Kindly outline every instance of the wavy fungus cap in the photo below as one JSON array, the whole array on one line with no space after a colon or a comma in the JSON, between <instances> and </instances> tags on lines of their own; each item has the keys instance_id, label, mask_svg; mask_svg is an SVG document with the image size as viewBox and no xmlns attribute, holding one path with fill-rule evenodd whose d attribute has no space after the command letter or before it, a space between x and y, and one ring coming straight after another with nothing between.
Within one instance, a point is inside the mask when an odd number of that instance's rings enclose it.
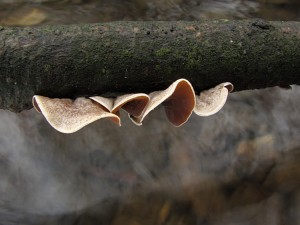
<instances>
[{"instance_id":1,"label":"wavy fungus cap","mask_svg":"<svg viewBox=\"0 0 300 225\"><path fill-rule=\"evenodd\" d=\"M78 98L74 101L70 99L60 99L56 98L52 99L47 97L36 95L33 98L33 105L37 111L42 113L51 126L57 130L63 133L72 133L77 131L87 125L95 121L103 118L107 118L111 119L114 123L120 124L120 118L116 115L105 111L99 104L95 103L89 99L83 98Z\"/></svg>"},{"instance_id":2,"label":"wavy fungus cap","mask_svg":"<svg viewBox=\"0 0 300 225\"><path fill-rule=\"evenodd\" d=\"M37 111L43 114L52 127L61 132L66 133L72 133L97 120L104 118L108 118L119 125L121 125L119 109L127 111L131 120L137 125L141 125L146 116L159 105L163 105L168 119L174 126L178 127L184 124L189 118L193 111L200 116L208 116L217 113L224 105L227 99L228 95L233 89L233 85L228 82L223 83L211 89L201 92L199 96L195 96L195 92L190 82L185 79L179 79L171 84L166 90L152 92L148 95L143 93L127 94L113 98L107 98L99 96L94 96L89 98L77 98L76 100L66 99L50 98L37 95L33 96L33 105Z\"/></svg>"},{"instance_id":3,"label":"wavy fungus cap","mask_svg":"<svg viewBox=\"0 0 300 225\"><path fill-rule=\"evenodd\" d=\"M153 92L149 94L150 100L145 109L141 115L137 117L131 117L133 122L138 125L142 125L142 122L147 115L159 105L161 104L164 106L167 117L170 122L174 125L178 127L184 124L188 120L192 113L196 103L194 90L190 82L185 79L179 79L170 85L166 90Z\"/></svg>"},{"instance_id":4,"label":"wavy fungus cap","mask_svg":"<svg viewBox=\"0 0 300 225\"><path fill-rule=\"evenodd\" d=\"M128 112L128 114L136 117L140 116L148 103L150 99L148 95L143 93L139 93L135 94L128 94L120 96L119 95L116 99L110 98L106 98L99 96L94 96L89 98L95 101L107 109L107 111L112 112L110 113L118 114L118 112L121 108L127 112Z\"/></svg>"},{"instance_id":5,"label":"wavy fungus cap","mask_svg":"<svg viewBox=\"0 0 300 225\"><path fill-rule=\"evenodd\" d=\"M208 116L212 115L216 113L223 107L226 102L229 92L232 92L234 88L233 84L229 83L230 82L226 82L220 84L215 87L205 91L202 91L199 96L196 96L196 104L194 110L195 114L196 114L200 116Z\"/></svg>"}]
</instances>

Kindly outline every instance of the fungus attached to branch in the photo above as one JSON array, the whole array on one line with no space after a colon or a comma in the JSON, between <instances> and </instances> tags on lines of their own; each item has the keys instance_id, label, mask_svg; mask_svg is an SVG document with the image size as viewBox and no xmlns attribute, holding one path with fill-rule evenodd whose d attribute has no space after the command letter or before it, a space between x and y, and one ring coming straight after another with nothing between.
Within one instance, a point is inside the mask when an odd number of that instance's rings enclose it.
<instances>
[{"instance_id":1,"label":"fungus attached to branch","mask_svg":"<svg viewBox=\"0 0 300 225\"><path fill-rule=\"evenodd\" d=\"M120 125L120 119L117 115L107 112L98 104L89 99L83 98L78 98L74 101L70 99L61 99L55 98L53 99L46 97L35 95L33 98L33 105L35 109L43 114L52 127L59 131L63 133L72 133L77 131L87 125L93 122L102 118L108 118L119 125Z\"/></svg>"},{"instance_id":2,"label":"fungus attached to branch","mask_svg":"<svg viewBox=\"0 0 300 225\"><path fill-rule=\"evenodd\" d=\"M195 106L195 97L194 90L190 82L184 79L179 79L169 86L166 90L153 92L149 94L150 100L143 112L140 116L136 117L130 116L133 122L138 125L142 125L142 122L147 115L159 105L161 104L164 106L167 117L170 122L177 127L182 125L188 120L192 113Z\"/></svg>"},{"instance_id":3,"label":"fungus attached to branch","mask_svg":"<svg viewBox=\"0 0 300 225\"><path fill-rule=\"evenodd\" d=\"M199 96L196 96L196 104L194 110L195 114L199 115L200 116L208 116L212 115L216 113L223 107L226 102L228 95L228 93L233 91L234 86L230 83L229 82L225 82L220 84L215 87L205 91L202 91Z\"/></svg>"},{"instance_id":4,"label":"fungus attached to branch","mask_svg":"<svg viewBox=\"0 0 300 225\"><path fill-rule=\"evenodd\" d=\"M99 96L94 96L89 98L93 100L101 105L105 108L110 112L118 115L119 113L118 112L121 108L127 112L131 115L135 117L137 117L141 115L144 109L148 103L150 99L148 95L142 93L138 93L136 94L128 94L120 96L115 99L111 98L106 98Z\"/></svg>"},{"instance_id":5,"label":"fungus attached to branch","mask_svg":"<svg viewBox=\"0 0 300 225\"><path fill-rule=\"evenodd\" d=\"M200 116L208 116L216 113L222 108L226 101L229 93L233 90L233 86L230 82L223 83L211 89L201 92L199 96L196 96L193 88L189 81L185 79L179 79L173 83L165 90L153 92L148 95L143 93L131 94L127 94L113 98L107 98L99 96L94 96L89 99L81 97L75 100L67 99L50 98L37 95L33 96L33 105L37 111L42 113L50 124L57 130L63 133L72 133L97 120L103 118L108 118L119 125L121 125L119 109L127 111L131 120L137 125L141 125L145 117L161 103L164 107L168 119L174 126L178 127L184 124L189 118L193 111Z\"/></svg>"}]
</instances>

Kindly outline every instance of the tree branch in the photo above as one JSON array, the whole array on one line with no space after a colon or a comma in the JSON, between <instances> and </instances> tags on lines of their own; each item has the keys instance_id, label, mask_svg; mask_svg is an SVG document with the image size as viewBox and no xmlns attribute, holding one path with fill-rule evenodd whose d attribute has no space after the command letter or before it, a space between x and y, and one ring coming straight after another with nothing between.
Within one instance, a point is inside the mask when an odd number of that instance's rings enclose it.
<instances>
[{"instance_id":1,"label":"tree branch","mask_svg":"<svg viewBox=\"0 0 300 225\"><path fill-rule=\"evenodd\" d=\"M149 92L165 88L178 78L186 78L191 82L197 92L212 87L221 82L228 81L234 83L236 91L280 85L300 84L300 22L270 22L259 20L230 21L226 20L216 20L212 21L176 22L117 22L98 24L88 24L65 26L52 26L17 28L0 27L0 108L18 112L32 107L31 99L34 94L38 94L50 97L71 97L96 95L115 96L122 93Z\"/></svg>"}]
</instances>

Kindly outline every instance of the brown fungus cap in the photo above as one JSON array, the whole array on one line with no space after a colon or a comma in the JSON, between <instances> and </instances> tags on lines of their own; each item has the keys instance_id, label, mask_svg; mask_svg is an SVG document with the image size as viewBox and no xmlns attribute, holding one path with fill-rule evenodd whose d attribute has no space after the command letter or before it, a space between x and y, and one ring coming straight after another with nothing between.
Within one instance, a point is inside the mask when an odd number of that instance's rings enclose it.
<instances>
[{"instance_id":1,"label":"brown fungus cap","mask_svg":"<svg viewBox=\"0 0 300 225\"><path fill-rule=\"evenodd\" d=\"M72 133L97 120L103 118L108 118L120 126L119 110L122 109L128 112L130 119L137 125L141 125L145 117L161 103L164 107L168 120L174 125L178 127L185 123L189 118L193 111L200 116L208 116L217 113L224 105L227 99L228 95L233 89L233 85L228 82L220 84L213 88L201 92L199 96L195 96L194 90L190 82L184 79L179 79L170 85L166 90L153 92L148 95L143 93L131 94L122 95L116 98L107 98L99 96L94 96L89 99L85 98L78 98L74 101L70 99L53 99L37 95L33 96L33 105L38 112L42 113L50 124L57 130L64 133Z\"/></svg>"},{"instance_id":2,"label":"brown fungus cap","mask_svg":"<svg viewBox=\"0 0 300 225\"><path fill-rule=\"evenodd\" d=\"M170 85L166 90L153 92L149 94L150 100L146 107L141 115L137 117L131 116L133 122L138 125L142 125L142 122L147 115L159 105L161 104L164 106L167 117L170 122L177 127L182 125L188 120L192 113L195 106L195 95L194 90L190 82L184 79L179 79Z\"/></svg>"},{"instance_id":3,"label":"brown fungus cap","mask_svg":"<svg viewBox=\"0 0 300 225\"><path fill-rule=\"evenodd\" d=\"M112 111L114 104L114 99L112 98L107 98L99 96L95 96L91 97L88 97L91 99L96 102L103 107L104 110L108 112L112 112Z\"/></svg>"},{"instance_id":4,"label":"brown fungus cap","mask_svg":"<svg viewBox=\"0 0 300 225\"><path fill-rule=\"evenodd\" d=\"M107 118L111 119L114 123L120 124L120 118L116 115L105 111L99 104L95 103L89 99L83 98L78 98L74 101L70 99L60 99L56 98L52 99L47 97L36 95L33 98L33 105L37 111L42 113L53 128L63 133L72 133L77 131L87 125L93 122L102 118Z\"/></svg>"},{"instance_id":5,"label":"brown fungus cap","mask_svg":"<svg viewBox=\"0 0 300 225\"><path fill-rule=\"evenodd\" d=\"M135 94L128 94L120 96L119 95L116 99L110 98L106 98L99 96L94 96L89 98L95 101L101 105L105 108L110 112L116 114L118 114L118 112L121 108L126 111L129 115L136 116L136 117L140 116L148 103L150 99L148 95L142 93L139 93Z\"/></svg>"},{"instance_id":6,"label":"brown fungus cap","mask_svg":"<svg viewBox=\"0 0 300 225\"><path fill-rule=\"evenodd\" d=\"M227 82L219 84L215 87L208 90L202 91L199 96L196 96L196 105L194 109L195 114L199 115L200 116L208 116L212 115L216 113L223 107L226 102L228 95L228 93L233 91L234 87L231 83Z\"/></svg>"}]
</instances>

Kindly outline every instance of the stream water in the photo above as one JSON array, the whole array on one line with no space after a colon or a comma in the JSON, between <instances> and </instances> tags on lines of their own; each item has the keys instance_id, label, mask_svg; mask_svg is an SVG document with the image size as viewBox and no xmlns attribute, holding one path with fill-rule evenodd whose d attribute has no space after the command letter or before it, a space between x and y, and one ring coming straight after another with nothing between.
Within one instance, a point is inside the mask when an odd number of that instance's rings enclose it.
<instances>
[{"instance_id":1,"label":"stream water","mask_svg":"<svg viewBox=\"0 0 300 225\"><path fill-rule=\"evenodd\" d=\"M157 225L162 224L175 225L252 225L256 224L291 225L300 224L300 106L299 102L300 88L294 85L290 91L277 87L261 90L245 91L231 94L224 108L216 115L209 117L201 117L193 116L182 128L175 128L166 121L163 109L157 109L149 116L142 127L137 127L124 118L121 128L107 121L98 121L73 134L66 135L57 132L47 124L43 116L32 110L16 113L0 110L0 224L51 225L109 225ZM241 19L257 17L273 20L300 20L300 3L296 0L218 0L214 1L200 0L73 0L0 0L0 26L36 26L47 24L91 23L119 20L192 20L216 18Z\"/></svg>"},{"instance_id":2,"label":"stream water","mask_svg":"<svg viewBox=\"0 0 300 225\"><path fill-rule=\"evenodd\" d=\"M250 0L103 0L99 1L93 0L66 0L62 1L52 0L0 0L0 24L5 25L14 25L23 26L45 24L56 24L87 23L102 22L118 20L194 20L216 18L241 19L256 17L272 20L300 20L300 2L297 0L260 0L256 1Z\"/></svg>"}]
</instances>

